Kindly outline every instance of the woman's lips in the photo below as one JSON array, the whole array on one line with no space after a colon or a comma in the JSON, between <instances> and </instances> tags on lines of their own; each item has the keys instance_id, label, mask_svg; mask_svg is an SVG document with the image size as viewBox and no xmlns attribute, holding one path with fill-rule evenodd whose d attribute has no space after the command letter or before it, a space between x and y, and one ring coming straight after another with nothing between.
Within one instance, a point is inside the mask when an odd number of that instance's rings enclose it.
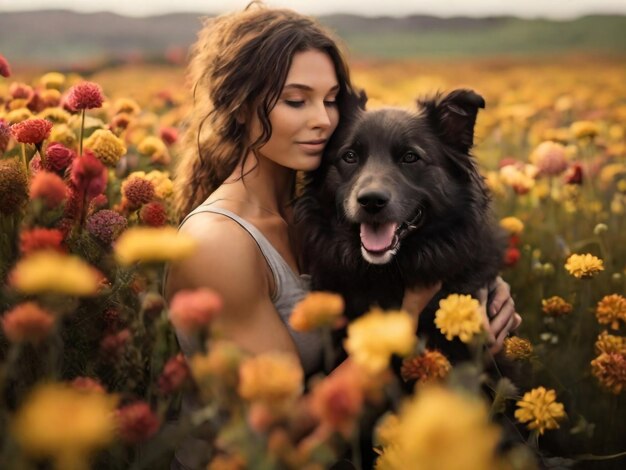
<instances>
[{"instance_id":1,"label":"woman's lips","mask_svg":"<svg viewBox=\"0 0 626 470\"><path fill-rule=\"evenodd\" d=\"M324 150L327 140L317 140L315 141L297 142L297 144L305 153L314 154L320 154Z\"/></svg>"}]
</instances>

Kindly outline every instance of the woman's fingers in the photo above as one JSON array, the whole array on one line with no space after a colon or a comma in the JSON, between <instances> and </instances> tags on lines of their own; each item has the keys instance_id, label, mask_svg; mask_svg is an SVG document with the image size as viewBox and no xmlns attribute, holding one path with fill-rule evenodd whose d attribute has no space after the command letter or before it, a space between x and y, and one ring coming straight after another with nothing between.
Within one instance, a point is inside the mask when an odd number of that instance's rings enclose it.
<instances>
[{"instance_id":1,"label":"woman's fingers","mask_svg":"<svg viewBox=\"0 0 626 470\"><path fill-rule=\"evenodd\" d=\"M512 316L509 321L501 331L497 337L497 339L494 344L490 348L491 354L496 354L502 350L503 345L504 341L508 334L514 327L516 320L515 316Z\"/></svg>"},{"instance_id":2,"label":"woman's fingers","mask_svg":"<svg viewBox=\"0 0 626 470\"><path fill-rule=\"evenodd\" d=\"M512 300L509 284L504 281L499 275L489 286L489 291L493 296L489 306L489 316L494 317L498 314L506 303L510 300Z\"/></svg>"}]
</instances>

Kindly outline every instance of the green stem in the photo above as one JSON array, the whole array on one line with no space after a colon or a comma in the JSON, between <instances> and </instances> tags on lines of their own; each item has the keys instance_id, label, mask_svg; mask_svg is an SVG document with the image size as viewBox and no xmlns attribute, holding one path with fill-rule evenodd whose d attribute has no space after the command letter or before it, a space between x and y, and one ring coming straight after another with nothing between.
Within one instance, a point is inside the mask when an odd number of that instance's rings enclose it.
<instances>
[{"instance_id":1,"label":"green stem","mask_svg":"<svg viewBox=\"0 0 626 470\"><path fill-rule=\"evenodd\" d=\"M85 109L82 109L81 114L81 123L79 139L79 157L82 157L83 149L83 137L85 121Z\"/></svg>"},{"instance_id":2,"label":"green stem","mask_svg":"<svg viewBox=\"0 0 626 470\"><path fill-rule=\"evenodd\" d=\"M22 143L21 147L22 153L22 162L25 174L27 175L29 174L27 161L26 157L25 144Z\"/></svg>"}]
</instances>

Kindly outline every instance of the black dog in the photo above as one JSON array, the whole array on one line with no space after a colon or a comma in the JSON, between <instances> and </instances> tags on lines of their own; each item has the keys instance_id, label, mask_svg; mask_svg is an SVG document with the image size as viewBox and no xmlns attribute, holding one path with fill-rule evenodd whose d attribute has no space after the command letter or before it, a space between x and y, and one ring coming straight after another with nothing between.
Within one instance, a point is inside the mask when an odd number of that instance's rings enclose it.
<instances>
[{"instance_id":1,"label":"black dog","mask_svg":"<svg viewBox=\"0 0 626 470\"><path fill-rule=\"evenodd\" d=\"M490 211L490 197L470 151L473 144L474 127L478 110L486 105L483 98L471 90L456 90L449 94L419 101L416 113L393 108L364 112L364 98L351 116L344 116L327 149L321 167L306 177L303 192L296 205L296 225L304 269L312 275L312 289L338 292L345 298L348 318L364 314L373 304L385 308L400 308L406 287L432 284L442 280L443 288L420 317L419 333L428 336L429 346L444 350L454 360L455 353L466 349L458 342L456 349L434 326L434 316L439 300L451 293L474 294L497 276L503 257L504 239Z\"/></svg>"}]
</instances>

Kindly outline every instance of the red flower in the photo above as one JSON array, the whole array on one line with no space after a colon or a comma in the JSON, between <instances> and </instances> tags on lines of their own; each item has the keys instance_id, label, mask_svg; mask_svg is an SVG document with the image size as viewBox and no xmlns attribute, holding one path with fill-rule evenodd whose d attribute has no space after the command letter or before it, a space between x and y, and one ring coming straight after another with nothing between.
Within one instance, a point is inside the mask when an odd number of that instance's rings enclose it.
<instances>
[{"instance_id":1,"label":"red flower","mask_svg":"<svg viewBox=\"0 0 626 470\"><path fill-rule=\"evenodd\" d=\"M142 178L137 177L133 177L123 183L122 188L122 192L128 203L129 210L135 210L142 206L142 205L152 201L155 195L155 190L152 182Z\"/></svg>"},{"instance_id":2,"label":"red flower","mask_svg":"<svg viewBox=\"0 0 626 470\"><path fill-rule=\"evenodd\" d=\"M57 207L67 199L68 195L68 189L65 183L57 174L45 171L41 171L33 177L30 186L30 199L41 199L48 208L53 208Z\"/></svg>"},{"instance_id":3,"label":"red flower","mask_svg":"<svg viewBox=\"0 0 626 470\"><path fill-rule=\"evenodd\" d=\"M120 353L122 352L125 347L131 340L131 334L128 329L124 329L116 333L109 334L102 339L100 345L100 352L106 357L111 359L116 357Z\"/></svg>"},{"instance_id":4,"label":"red flower","mask_svg":"<svg viewBox=\"0 0 626 470\"><path fill-rule=\"evenodd\" d=\"M181 331L190 333L201 329L205 329L208 325L222 309L222 301L219 295L207 288L201 288L194 290L181 290L175 295L170 304L170 310L169 314L170 320L176 329Z\"/></svg>"},{"instance_id":5,"label":"red flower","mask_svg":"<svg viewBox=\"0 0 626 470\"><path fill-rule=\"evenodd\" d=\"M582 185L583 175L582 165L579 163L574 163L569 169L565 175L565 184Z\"/></svg>"},{"instance_id":6,"label":"red flower","mask_svg":"<svg viewBox=\"0 0 626 470\"><path fill-rule=\"evenodd\" d=\"M163 226L167 223L167 216L165 208L161 203L157 202L151 202L142 206L140 213L140 217L141 221L147 225L154 227L158 227Z\"/></svg>"},{"instance_id":7,"label":"red flower","mask_svg":"<svg viewBox=\"0 0 626 470\"><path fill-rule=\"evenodd\" d=\"M29 85L23 84L25 83L13 82L9 88L9 92L13 100L14 99L23 99L29 101L32 97L34 93L33 89Z\"/></svg>"},{"instance_id":8,"label":"red flower","mask_svg":"<svg viewBox=\"0 0 626 470\"><path fill-rule=\"evenodd\" d=\"M185 359L182 353L179 354L169 359L165 365L162 373L158 380L158 387L161 393L165 395L179 390L185 382L189 376L189 368Z\"/></svg>"},{"instance_id":9,"label":"red flower","mask_svg":"<svg viewBox=\"0 0 626 470\"><path fill-rule=\"evenodd\" d=\"M12 342L29 342L36 343L41 341L47 337L54 325L54 318L51 313L43 309L33 302L26 302L15 307L2 316L2 328L7 338Z\"/></svg>"},{"instance_id":10,"label":"red flower","mask_svg":"<svg viewBox=\"0 0 626 470\"><path fill-rule=\"evenodd\" d=\"M5 120L0 118L0 154L2 154L6 151L11 135L10 127Z\"/></svg>"},{"instance_id":11,"label":"red flower","mask_svg":"<svg viewBox=\"0 0 626 470\"><path fill-rule=\"evenodd\" d=\"M514 266L519 260L521 256L520 250L514 247L508 247L505 253L504 262L505 266L510 267Z\"/></svg>"},{"instance_id":12,"label":"red flower","mask_svg":"<svg viewBox=\"0 0 626 470\"><path fill-rule=\"evenodd\" d=\"M102 193L106 188L108 177L107 169L93 153L90 149L86 149L81 157L74 159L71 168L71 180L79 193L86 190L87 198L90 199Z\"/></svg>"},{"instance_id":13,"label":"red flower","mask_svg":"<svg viewBox=\"0 0 626 470\"><path fill-rule=\"evenodd\" d=\"M43 119L28 119L26 120L11 126L11 131L16 140L21 143L30 144L39 144L48 137L53 126L53 125L50 121Z\"/></svg>"},{"instance_id":14,"label":"red flower","mask_svg":"<svg viewBox=\"0 0 626 470\"><path fill-rule=\"evenodd\" d=\"M137 402L118 409L116 413L116 419L118 428L118 432L122 440L129 444L136 444L146 440L153 436L158 430L160 426L159 419L146 402Z\"/></svg>"},{"instance_id":15,"label":"red flower","mask_svg":"<svg viewBox=\"0 0 626 470\"><path fill-rule=\"evenodd\" d=\"M36 250L49 249L63 251L61 244L64 237L62 232L58 229L38 228L33 228L33 229L21 232L20 235L20 251L24 256Z\"/></svg>"},{"instance_id":16,"label":"red flower","mask_svg":"<svg viewBox=\"0 0 626 470\"><path fill-rule=\"evenodd\" d=\"M77 110L99 108L101 107L104 99L101 87L97 84L92 82L81 82L71 88L67 96L66 101L70 108Z\"/></svg>"},{"instance_id":17,"label":"red flower","mask_svg":"<svg viewBox=\"0 0 626 470\"><path fill-rule=\"evenodd\" d=\"M121 233L127 226L127 219L114 211L105 209L97 212L92 215L87 219L86 224L87 231L106 246L109 246Z\"/></svg>"},{"instance_id":18,"label":"red flower","mask_svg":"<svg viewBox=\"0 0 626 470\"><path fill-rule=\"evenodd\" d=\"M56 172L62 172L70 165L76 156L75 152L61 144L56 142L48 145L46 151L45 169Z\"/></svg>"},{"instance_id":19,"label":"red flower","mask_svg":"<svg viewBox=\"0 0 626 470\"><path fill-rule=\"evenodd\" d=\"M5 57L1 54L0 55L0 76L7 78L11 76L11 70L8 62Z\"/></svg>"},{"instance_id":20,"label":"red flower","mask_svg":"<svg viewBox=\"0 0 626 470\"><path fill-rule=\"evenodd\" d=\"M178 139L178 132L175 128L171 127L162 127L160 130L160 137L167 145L171 145L175 143Z\"/></svg>"},{"instance_id":21,"label":"red flower","mask_svg":"<svg viewBox=\"0 0 626 470\"><path fill-rule=\"evenodd\" d=\"M71 386L75 389L81 391L93 393L106 393L106 391L102 384L98 380L87 377L77 377L71 382Z\"/></svg>"}]
</instances>

